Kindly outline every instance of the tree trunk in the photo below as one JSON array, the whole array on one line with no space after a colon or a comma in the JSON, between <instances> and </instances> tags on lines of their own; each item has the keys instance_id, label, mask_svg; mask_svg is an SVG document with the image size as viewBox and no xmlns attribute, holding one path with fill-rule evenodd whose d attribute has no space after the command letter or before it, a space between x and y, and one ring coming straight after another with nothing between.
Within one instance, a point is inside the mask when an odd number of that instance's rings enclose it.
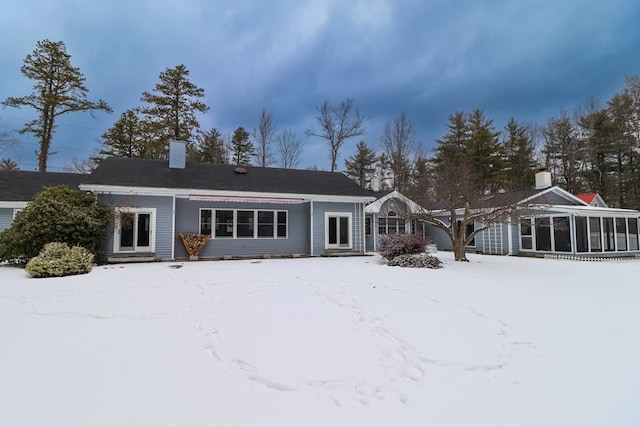
<instances>
[{"instance_id":1,"label":"tree trunk","mask_svg":"<svg viewBox=\"0 0 640 427\"><path fill-rule=\"evenodd\" d=\"M453 242L453 246L454 258L455 261L461 261L468 262L468 259L466 257L466 246L461 242L457 239L456 238Z\"/></svg>"}]
</instances>

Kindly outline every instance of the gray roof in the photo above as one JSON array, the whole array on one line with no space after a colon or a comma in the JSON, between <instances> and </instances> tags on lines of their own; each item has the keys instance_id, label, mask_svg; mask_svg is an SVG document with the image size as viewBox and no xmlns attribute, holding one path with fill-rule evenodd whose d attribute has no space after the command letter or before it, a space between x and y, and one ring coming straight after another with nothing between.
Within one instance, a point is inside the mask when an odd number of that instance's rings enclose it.
<instances>
[{"instance_id":1,"label":"gray roof","mask_svg":"<svg viewBox=\"0 0 640 427\"><path fill-rule=\"evenodd\" d=\"M82 182L87 180L88 175L82 174L26 171L15 170L11 171L0 171L0 201L29 201L45 187L64 185L74 189L78 189L78 185Z\"/></svg>"},{"instance_id":2,"label":"gray roof","mask_svg":"<svg viewBox=\"0 0 640 427\"><path fill-rule=\"evenodd\" d=\"M362 188L342 173L307 170L269 168L250 166L242 166L246 173L236 173L236 165L218 165L203 163L186 163L185 169L170 169L166 160L155 160L131 158L109 158L102 161L96 170L81 183L85 184L182 189L238 191L242 192L246 191L255 192L305 194L339 196L354 196L361 197L371 196L370 192Z\"/></svg>"}]
</instances>

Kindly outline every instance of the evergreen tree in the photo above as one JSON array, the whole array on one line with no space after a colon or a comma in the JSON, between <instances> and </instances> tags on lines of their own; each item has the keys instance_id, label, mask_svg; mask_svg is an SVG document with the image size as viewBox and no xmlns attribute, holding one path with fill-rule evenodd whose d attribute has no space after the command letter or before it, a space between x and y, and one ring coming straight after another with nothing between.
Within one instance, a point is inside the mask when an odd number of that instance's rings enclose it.
<instances>
[{"instance_id":1,"label":"evergreen tree","mask_svg":"<svg viewBox=\"0 0 640 427\"><path fill-rule=\"evenodd\" d=\"M126 110L120 117L113 125L113 126L102 135L102 147L99 152L99 156L110 157L125 157L132 158L143 157L146 142L143 138L142 128L142 124L139 118L133 110Z\"/></svg>"},{"instance_id":2,"label":"evergreen tree","mask_svg":"<svg viewBox=\"0 0 640 427\"><path fill-rule=\"evenodd\" d=\"M512 116L504 129L504 134L503 145L506 157L503 182L505 190L519 190L529 188L533 188L534 184L536 166L535 153L535 145L530 127L520 125Z\"/></svg>"},{"instance_id":3,"label":"evergreen tree","mask_svg":"<svg viewBox=\"0 0 640 427\"><path fill-rule=\"evenodd\" d=\"M4 171L19 170L19 167L17 163L9 158L4 158L0 159L0 171Z\"/></svg>"},{"instance_id":4,"label":"evergreen tree","mask_svg":"<svg viewBox=\"0 0 640 427\"><path fill-rule=\"evenodd\" d=\"M447 130L442 139L436 139L437 145L434 150L435 154L433 158L433 161L437 168L444 167L445 165L452 166L458 166L467 162L467 148L470 138L470 132L464 112L456 112L448 117L449 122L446 126Z\"/></svg>"},{"instance_id":5,"label":"evergreen tree","mask_svg":"<svg viewBox=\"0 0 640 427\"><path fill-rule=\"evenodd\" d=\"M231 140L232 162L237 165L249 165L251 157L255 155L254 147L250 139L250 134L243 127L239 127L234 132Z\"/></svg>"},{"instance_id":6,"label":"evergreen tree","mask_svg":"<svg viewBox=\"0 0 640 427\"><path fill-rule=\"evenodd\" d=\"M550 119L542 129L542 134L545 140L543 149L543 153L545 157L545 167L550 170L560 186L573 194L578 194L584 189L581 180L584 170L584 162L585 154L584 147L577 135L575 123L571 119L565 110L561 110L559 115Z\"/></svg>"},{"instance_id":7,"label":"evergreen tree","mask_svg":"<svg viewBox=\"0 0 640 427\"><path fill-rule=\"evenodd\" d=\"M189 72L184 65L179 65L171 69L167 68L159 76L160 82L156 84L153 92L142 92L141 101L150 105L140 108L145 122L150 122L154 126L147 126L147 130L154 134L160 132L164 140L162 144L156 144L151 151L156 152L163 144L165 157L168 146L168 140L172 139L185 141L189 151L195 142L196 133L201 125L196 117L197 113L206 113L210 108L199 99L204 97L204 89L198 87L189 80Z\"/></svg>"},{"instance_id":8,"label":"evergreen tree","mask_svg":"<svg viewBox=\"0 0 640 427\"><path fill-rule=\"evenodd\" d=\"M467 144L467 149L468 159L470 163L471 172L476 180L481 183L483 191L496 191L502 187L501 179L504 167L504 151L499 139L500 132L496 132L491 119L486 119L482 109L476 109L469 115L467 120L470 138Z\"/></svg>"},{"instance_id":9,"label":"evergreen tree","mask_svg":"<svg viewBox=\"0 0 640 427\"><path fill-rule=\"evenodd\" d=\"M206 132L201 132L198 136L195 154L194 161L217 164L229 164L228 153L225 144L224 135L216 129L214 128Z\"/></svg>"},{"instance_id":10,"label":"evergreen tree","mask_svg":"<svg viewBox=\"0 0 640 427\"><path fill-rule=\"evenodd\" d=\"M61 115L72 112L101 110L108 112L112 111L105 101L91 102L86 99L88 91L84 84L85 78L78 68L72 66L70 61L71 57L67 52L65 44L61 41L55 42L48 40L38 41L34 51L25 58L21 71L24 76L35 82L33 94L22 97L9 97L2 104L13 108L29 107L37 111L39 117L27 123L20 133L31 133L39 140L38 161L38 170L44 172L47 168L47 163L50 153L51 144L56 126L56 119Z\"/></svg>"},{"instance_id":11,"label":"evergreen tree","mask_svg":"<svg viewBox=\"0 0 640 427\"><path fill-rule=\"evenodd\" d=\"M371 180L376 170L375 166L377 159L376 153L363 141L359 141L356 147L356 153L345 160L345 174L359 184L363 188L371 189Z\"/></svg>"}]
</instances>

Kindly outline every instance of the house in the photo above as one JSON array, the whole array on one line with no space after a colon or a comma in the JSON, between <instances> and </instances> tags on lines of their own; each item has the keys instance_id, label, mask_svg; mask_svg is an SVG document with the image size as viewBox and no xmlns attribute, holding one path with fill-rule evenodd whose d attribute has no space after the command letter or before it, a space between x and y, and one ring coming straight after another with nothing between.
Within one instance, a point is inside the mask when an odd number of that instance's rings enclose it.
<instances>
[{"instance_id":1,"label":"house","mask_svg":"<svg viewBox=\"0 0 640 427\"><path fill-rule=\"evenodd\" d=\"M598 193L587 193L583 194L579 194L575 196L577 197L586 203L591 206L598 207L602 207L607 208L608 206L603 199Z\"/></svg>"},{"instance_id":2,"label":"house","mask_svg":"<svg viewBox=\"0 0 640 427\"><path fill-rule=\"evenodd\" d=\"M78 188L81 181L87 177L81 174L67 173L46 173L31 171L25 171L15 170L13 171L0 171L0 231L9 227L16 213L25 208L28 202L46 186L52 186L65 185L71 188Z\"/></svg>"},{"instance_id":3,"label":"house","mask_svg":"<svg viewBox=\"0 0 640 427\"><path fill-rule=\"evenodd\" d=\"M474 212L508 206L518 206L519 213L491 225L489 229L479 232L467 247L467 251L489 254L535 256L556 255L560 254L583 257L616 257L640 255L640 223L640 212L627 209L609 208L598 193L574 195L557 186L552 186L550 172L543 170L536 174L536 188L510 192L500 192L483 196L474 207ZM420 220L420 215L425 209L397 191L373 192L377 199L365 207L365 226L366 246L368 251L375 251L381 235L393 233L418 233L434 242L439 250L452 250L452 242L445 232L434 226ZM447 223L449 219L449 211L428 211ZM465 232L467 236L483 224L473 223L467 225ZM463 209L458 209L458 215L463 216Z\"/></svg>"},{"instance_id":4,"label":"house","mask_svg":"<svg viewBox=\"0 0 640 427\"><path fill-rule=\"evenodd\" d=\"M109 206L113 214L113 220L108 230L108 240L105 250L107 260L120 261L135 257L139 260L169 260L189 258L180 237L179 233L200 233L212 236L199 257L206 258L255 256L313 256L333 253L365 254L364 219L365 204L373 199L370 192L361 188L342 173L197 163L184 163L184 145L173 144L170 161L127 158L110 158L102 161L95 171L86 175L73 174L9 172L0 176L0 207L3 229L9 225L16 209L21 209L42 187L63 184L95 195L98 201ZM29 186L23 176L30 176Z\"/></svg>"},{"instance_id":5,"label":"house","mask_svg":"<svg viewBox=\"0 0 640 427\"><path fill-rule=\"evenodd\" d=\"M567 255L585 257L615 257L640 255L639 224L640 212L628 209L608 208L602 199L598 197L591 197L588 201L551 184L551 174L545 170L536 174L536 188L517 192L489 194L482 199L478 209L488 209L510 205L517 205L520 213L505 220L491 225L489 229L479 233L466 250L487 254L535 256L556 255ZM451 250L452 244L444 232L431 225L426 225L424 233L432 239L441 250ZM479 224L470 224L467 233L472 232Z\"/></svg>"},{"instance_id":6,"label":"house","mask_svg":"<svg viewBox=\"0 0 640 427\"><path fill-rule=\"evenodd\" d=\"M407 234L411 233L423 234L425 229L424 223L412 217L423 211L423 208L407 197L397 191L380 191L372 193L377 199L365 207L365 231L366 247L367 251L376 251L377 249L380 236L388 234Z\"/></svg>"}]
</instances>

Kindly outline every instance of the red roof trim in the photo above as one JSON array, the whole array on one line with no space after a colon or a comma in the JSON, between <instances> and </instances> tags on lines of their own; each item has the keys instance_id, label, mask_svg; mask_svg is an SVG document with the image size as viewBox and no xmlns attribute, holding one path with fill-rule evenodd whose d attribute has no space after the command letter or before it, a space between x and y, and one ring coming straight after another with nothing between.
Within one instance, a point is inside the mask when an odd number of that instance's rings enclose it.
<instances>
[{"instance_id":1,"label":"red roof trim","mask_svg":"<svg viewBox=\"0 0 640 427\"><path fill-rule=\"evenodd\" d=\"M598 195L598 193L587 193L585 194L579 194L575 197L577 197L588 204L594 203L593 202Z\"/></svg>"}]
</instances>

